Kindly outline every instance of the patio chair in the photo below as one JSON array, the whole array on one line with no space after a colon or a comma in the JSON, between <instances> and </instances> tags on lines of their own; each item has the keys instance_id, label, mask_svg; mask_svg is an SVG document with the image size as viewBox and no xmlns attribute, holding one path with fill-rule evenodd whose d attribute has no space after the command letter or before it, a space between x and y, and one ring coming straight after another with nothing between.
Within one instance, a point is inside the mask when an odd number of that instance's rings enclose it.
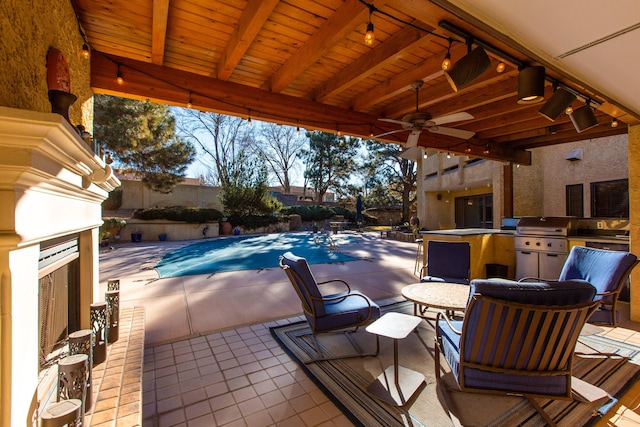
<instances>
[{"instance_id":1,"label":"patio chair","mask_svg":"<svg viewBox=\"0 0 640 427\"><path fill-rule=\"evenodd\" d=\"M618 321L617 304L620 293L629 275L638 262L637 256L629 252L590 248L582 246L573 246L557 280L561 281L572 280L580 280L588 282L596 288L595 300L600 302L599 308L589 321L595 323L609 323L616 327ZM530 278L524 278L519 281L539 280Z\"/></svg>"},{"instance_id":2,"label":"patio chair","mask_svg":"<svg viewBox=\"0 0 640 427\"><path fill-rule=\"evenodd\" d=\"M346 282L339 279L317 282L313 275L305 258L299 257L290 252L287 252L280 257L280 266L286 273L301 301L303 312L310 326L313 343L320 357L310 361L326 360L350 357L374 356L378 353L363 353L357 344L349 337L349 332L355 332L361 326L366 326L380 317L380 309L378 305L361 292L352 290ZM323 356L322 348L316 338L317 334L339 331L344 332L358 353L345 356ZM340 283L347 289L341 292L325 295L320 292L319 286L329 283Z\"/></svg>"},{"instance_id":3,"label":"patio chair","mask_svg":"<svg viewBox=\"0 0 640 427\"><path fill-rule=\"evenodd\" d=\"M427 264L422 268L421 279L422 282L443 282L465 284L469 284L470 274L470 246L469 242L455 242L447 241L429 240L427 243Z\"/></svg>"},{"instance_id":4,"label":"patio chair","mask_svg":"<svg viewBox=\"0 0 640 427\"><path fill-rule=\"evenodd\" d=\"M520 395L527 398L549 425L556 425L535 399L538 398L572 400L572 367L574 351L579 334L586 321L597 307L597 303L593 301L596 291L593 286L583 281L551 282L526 282L475 279L471 283L471 292L464 320L451 320L443 313L438 314L436 324L435 366L437 379L440 379L440 353L444 356L461 391L508 395Z\"/></svg>"}]
</instances>

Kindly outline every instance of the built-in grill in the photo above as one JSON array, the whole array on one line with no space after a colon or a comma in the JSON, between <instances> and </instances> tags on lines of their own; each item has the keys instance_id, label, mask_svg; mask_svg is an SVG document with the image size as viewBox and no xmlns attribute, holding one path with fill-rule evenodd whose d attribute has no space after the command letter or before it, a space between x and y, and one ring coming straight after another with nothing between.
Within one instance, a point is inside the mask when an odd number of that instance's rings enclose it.
<instances>
[{"instance_id":1,"label":"built-in grill","mask_svg":"<svg viewBox=\"0 0 640 427\"><path fill-rule=\"evenodd\" d=\"M537 277L550 280L558 278L568 254L568 236L576 233L576 218L572 217L522 217L517 224L514 244L516 255L516 280L525 277Z\"/></svg>"}]
</instances>

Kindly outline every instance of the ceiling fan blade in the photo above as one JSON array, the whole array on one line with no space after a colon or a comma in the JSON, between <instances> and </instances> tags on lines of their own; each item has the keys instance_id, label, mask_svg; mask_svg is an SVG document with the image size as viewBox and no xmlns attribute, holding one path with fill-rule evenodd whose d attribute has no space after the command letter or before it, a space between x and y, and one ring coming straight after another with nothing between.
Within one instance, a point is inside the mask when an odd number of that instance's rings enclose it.
<instances>
[{"instance_id":1,"label":"ceiling fan blade","mask_svg":"<svg viewBox=\"0 0 640 427\"><path fill-rule=\"evenodd\" d=\"M471 120L475 118L472 115L466 112L458 112L460 113L455 113L438 117L431 119L437 126L449 123L466 120Z\"/></svg>"},{"instance_id":2,"label":"ceiling fan blade","mask_svg":"<svg viewBox=\"0 0 640 427\"><path fill-rule=\"evenodd\" d=\"M416 161L422 156L422 149L417 147L412 147L407 149L403 150L399 156L400 157L407 160Z\"/></svg>"},{"instance_id":3,"label":"ceiling fan blade","mask_svg":"<svg viewBox=\"0 0 640 427\"><path fill-rule=\"evenodd\" d=\"M405 126L403 125L407 125L411 126L411 123L406 122L398 120L382 118L379 118L378 120L391 123L399 124Z\"/></svg>"},{"instance_id":4,"label":"ceiling fan blade","mask_svg":"<svg viewBox=\"0 0 640 427\"><path fill-rule=\"evenodd\" d=\"M459 129L444 127L439 126L429 127L429 131L435 133L449 136L464 139L468 139L474 136L475 132Z\"/></svg>"},{"instance_id":5,"label":"ceiling fan blade","mask_svg":"<svg viewBox=\"0 0 640 427\"><path fill-rule=\"evenodd\" d=\"M408 137L405 147L416 147L419 139L419 136L421 132L420 130L413 130Z\"/></svg>"},{"instance_id":6,"label":"ceiling fan blade","mask_svg":"<svg viewBox=\"0 0 640 427\"><path fill-rule=\"evenodd\" d=\"M392 134L400 132L404 132L408 129L400 129L396 130L380 134L376 135L372 137L370 137L374 139L378 138Z\"/></svg>"}]
</instances>

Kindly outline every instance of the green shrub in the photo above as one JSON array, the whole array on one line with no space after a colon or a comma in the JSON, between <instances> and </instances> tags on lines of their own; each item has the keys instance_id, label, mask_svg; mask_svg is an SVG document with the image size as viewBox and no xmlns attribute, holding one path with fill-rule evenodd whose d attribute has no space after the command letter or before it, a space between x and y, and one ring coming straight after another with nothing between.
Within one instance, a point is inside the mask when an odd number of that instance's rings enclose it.
<instances>
[{"instance_id":1,"label":"green shrub","mask_svg":"<svg viewBox=\"0 0 640 427\"><path fill-rule=\"evenodd\" d=\"M251 230L279 223L282 218L281 216L272 214L268 214L260 215L256 214L254 215L245 215L229 217L229 221L234 227L238 226L243 227L247 230Z\"/></svg>"},{"instance_id":2,"label":"green shrub","mask_svg":"<svg viewBox=\"0 0 640 427\"><path fill-rule=\"evenodd\" d=\"M180 206L173 206L169 207L144 209L139 209L134 212L133 218L144 220L163 220L182 221L188 223L197 223L216 222L220 220L223 216L222 212L211 208L200 208Z\"/></svg>"}]
</instances>

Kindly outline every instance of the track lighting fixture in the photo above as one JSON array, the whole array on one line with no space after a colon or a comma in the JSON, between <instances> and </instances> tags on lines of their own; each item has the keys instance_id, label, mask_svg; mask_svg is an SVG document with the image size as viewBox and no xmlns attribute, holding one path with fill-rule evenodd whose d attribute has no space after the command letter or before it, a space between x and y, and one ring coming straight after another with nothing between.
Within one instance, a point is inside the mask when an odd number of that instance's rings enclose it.
<instances>
[{"instance_id":1,"label":"track lighting fixture","mask_svg":"<svg viewBox=\"0 0 640 427\"><path fill-rule=\"evenodd\" d=\"M586 104L576 109L570 114L570 118L577 132L580 133L584 131L594 127L598 125L597 119L590 105L590 101L591 100L587 99Z\"/></svg>"},{"instance_id":2,"label":"track lighting fixture","mask_svg":"<svg viewBox=\"0 0 640 427\"><path fill-rule=\"evenodd\" d=\"M190 90L189 95L189 96L187 104L187 108L192 108L192 94Z\"/></svg>"},{"instance_id":3,"label":"track lighting fixture","mask_svg":"<svg viewBox=\"0 0 640 427\"><path fill-rule=\"evenodd\" d=\"M373 5L369 5L369 21L367 25L365 34L364 39L365 44L369 46L370 46L375 42L374 26L371 20L371 19L373 12Z\"/></svg>"},{"instance_id":4,"label":"track lighting fixture","mask_svg":"<svg viewBox=\"0 0 640 427\"><path fill-rule=\"evenodd\" d=\"M521 69L518 76L518 104L532 104L540 102L544 100L545 68L542 66L532 66Z\"/></svg>"},{"instance_id":5,"label":"track lighting fixture","mask_svg":"<svg viewBox=\"0 0 640 427\"><path fill-rule=\"evenodd\" d=\"M90 51L88 46L85 42L82 47L81 54L81 55L84 59L88 59L90 56Z\"/></svg>"},{"instance_id":6,"label":"track lighting fixture","mask_svg":"<svg viewBox=\"0 0 640 427\"><path fill-rule=\"evenodd\" d=\"M619 123L617 119L615 118L613 118L611 122L611 127L615 128L618 127Z\"/></svg>"},{"instance_id":7,"label":"track lighting fixture","mask_svg":"<svg viewBox=\"0 0 640 427\"><path fill-rule=\"evenodd\" d=\"M448 70L450 69L452 64L451 61L451 56L450 52L453 41L453 39L449 39L448 41L448 45L447 52L442 62L441 67L443 70Z\"/></svg>"},{"instance_id":8,"label":"track lighting fixture","mask_svg":"<svg viewBox=\"0 0 640 427\"><path fill-rule=\"evenodd\" d=\"M120 66L118 63L117 69L116 82L121 85L125 82L124 81L122 74L120 70Z\"/></svg>"},{"instance_id":9,"label":"track lighting fixture","mask_svg":"<svg viewBox=\"0 0 640 427\"><path fill-rule=\"evenodd\" d=\"M490 148L489 144L486 144L484 150L483 149L483 154L487 155L490 154Z\"/></svg>"},{"instance_id":10,"label":"track lighting fixture","mask_svg":"<svg viewBox=\"0 0 640 427\"><path fill-rule=\"evenodd\" d=\"M468 43L468 47L469 53L458 61L448 70L444 71L445 76L453 89L456 92L465 87L481 75L491 66L491 62L487 54L483 48L477 47L471 51L471 43Z\"/></svg>"},{"instance_id":11,"label":"track lighting fixture","mask_svg":"<svg viewBox=\"0 0 640 427\"><path fill-rule=\"evenodd\" d=\"M576 98L575 94L572 93L561 87L557 87L550 99L537 111L543 116L552 121L554 121L564 112L569 108Z\"/></svg>"}]
</instances>

